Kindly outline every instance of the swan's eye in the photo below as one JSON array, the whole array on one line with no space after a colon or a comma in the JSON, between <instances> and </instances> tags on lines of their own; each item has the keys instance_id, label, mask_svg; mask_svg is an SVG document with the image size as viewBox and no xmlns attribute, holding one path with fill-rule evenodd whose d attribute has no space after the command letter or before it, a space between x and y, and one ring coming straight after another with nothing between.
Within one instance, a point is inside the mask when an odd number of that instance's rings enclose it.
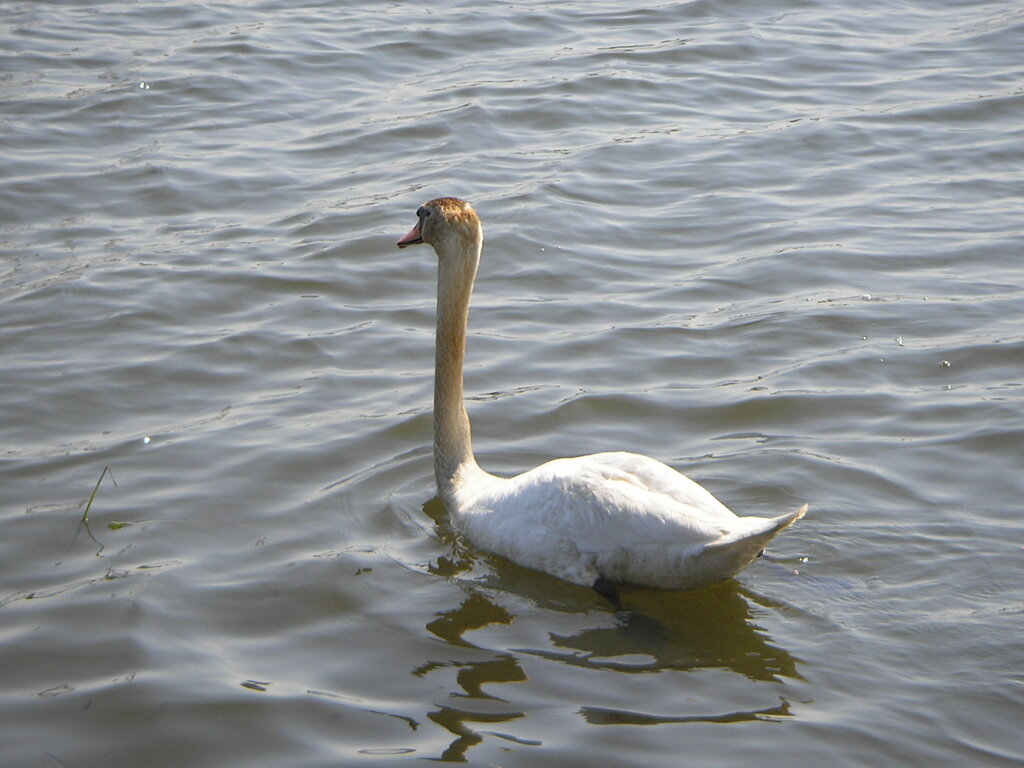
<instances>
[{"instance_id":1,"label":"swan's eye","mask_svg":"<svg viewBox=\"0 0 1024 768\"><path fill-rule=\"evenodd\" d=\"M417 210L416 214L418 218L425 218L430 216L430 210L423 206L422 206Z\"/></svg>"}]
</instances>

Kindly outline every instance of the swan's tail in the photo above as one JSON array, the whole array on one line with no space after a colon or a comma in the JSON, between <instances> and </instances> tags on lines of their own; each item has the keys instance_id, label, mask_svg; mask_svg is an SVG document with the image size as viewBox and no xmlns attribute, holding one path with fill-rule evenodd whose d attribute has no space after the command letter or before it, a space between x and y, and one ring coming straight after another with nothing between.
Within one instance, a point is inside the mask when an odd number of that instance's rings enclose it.
<instances>
[{"instance_id":1,"label":"swan's tail","mask_svg":"<svg viewBox=\"0 0 1024 768\"><path fill-rule=\"evenodd\" d=\"M787 528L798 520L805 516L809 505L805 503L797 510L793 512L777 516L768 520L769 526L767 530L768 538L764 540L767 542L778 533Z\"/></svg>"},{"instance_id":2,"label":"swan's tail","mask_svg":"<svg viewBox=\"0 0 1024 768\"><path fill-rule=\"evenodd\" d=\"M724 578L736 574L752 561L776 535L804 516L809 506L805 504L796 511L767 519L750 517L742 518L745 522L749 521L745 527L724 536L706 545L705 556L717 561Z\"/></svg>"},{"instance_id":3,"label":"swan's tail","mask_svg":"<svg viewBox=\"0 0 1024 768\"><path fill-rule=\"evenodd\" d=\"M743 517L737 520L733 531L705 544L674 545L670 543L653 544L628 550L613 550L597 553L595 564L600 575L608 581L630 583L669 589L692 589L706 587L734 576L754 560L774 536L804 516L808 508L804 505L796 511L773 518Z\"/></svg>"}]
</instances>

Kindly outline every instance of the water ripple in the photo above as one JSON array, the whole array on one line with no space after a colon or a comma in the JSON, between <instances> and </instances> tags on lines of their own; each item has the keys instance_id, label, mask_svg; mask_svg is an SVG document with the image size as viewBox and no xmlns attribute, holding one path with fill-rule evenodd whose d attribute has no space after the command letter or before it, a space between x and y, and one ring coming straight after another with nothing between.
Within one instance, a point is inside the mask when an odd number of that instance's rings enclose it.
<instances>
[{"instance_id":1,"label":"water ripple","mask_svg":"<svg viewBox=\"0 0 1024 768\"><path fill-rule=\"evenodd\" d=\"M787 762L796 749L809 763L1009 764L1020 757L1011 727L1023 661L1019 541L1022 333L1022 9L1013 3L825 2L624 2L387 4L258 2L12 3L0 29L0 340L2 633L7 663L0 691L7 761L18 765L87 763L269 765L436 759L500 765L625 765L677 756L682 735L697 763ZM434 495L430 450L435 256L393 247L422 200L441 194L469 196L483 216L488 239L474 300L466 381L479 459L492 471L513 474L554 456L624 448L655 455L695 477L738 511L767 516L809 501L810 514L736 581L693 594L624 590L627 612L617 616L595 595L467 548ZM104 482L81 518L105 466L118 482Z\"/></svg>"}]
</instances>

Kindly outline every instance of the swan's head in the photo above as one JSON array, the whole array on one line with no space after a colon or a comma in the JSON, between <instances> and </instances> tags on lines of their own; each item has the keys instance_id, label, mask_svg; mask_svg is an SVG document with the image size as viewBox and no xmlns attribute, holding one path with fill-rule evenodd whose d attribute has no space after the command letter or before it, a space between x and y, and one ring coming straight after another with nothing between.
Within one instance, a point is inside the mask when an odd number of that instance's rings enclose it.
<instances>
[{"instance_id":1,"label":"swan's head","mask_svg":"<svg viewBox=\"0 0 1024 768\"><path fill-rule=\"evenodd\" d=\"M432 200L420 206L416 213L418 221L416 225L396 243L400 249L410 245L425 243L432 245L439 255L453 251L471 251L473 246L482 240L482 227L478 216L469 203L456 198L446 197Z\"/></svg>"}]
</instances>

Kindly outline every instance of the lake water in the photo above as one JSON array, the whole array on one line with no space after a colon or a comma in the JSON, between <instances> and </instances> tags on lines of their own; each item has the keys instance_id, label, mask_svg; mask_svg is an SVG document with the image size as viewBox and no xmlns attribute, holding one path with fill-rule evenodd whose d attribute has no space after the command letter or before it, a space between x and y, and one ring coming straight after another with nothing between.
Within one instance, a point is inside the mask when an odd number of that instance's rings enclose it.
<instances>
[{"instance_id":1,"label":"lake water","mask_svg":"<svg viewBox=\"0 0 1024 768\"><path fill-rule=\"evenodd\" d=\"M401 766L436 760L483 766L1022 766L1024 753L1024 6L1019 2L762 0L666 2L422 2L7 2L0 11L0 758L2 766ZM420 203L441 194L469 198L483 217L487 239L470 324L466 390L481 464L511 474L558 456L627 448L658 457L694 477L739 513L768 516L810 503L810 513L735 580L695 593L624 589L622 615L595 594L473 550L455 536L434 491L430 450L435 259L429 248L395 249Z\"/></svg>"}]
</instances>

